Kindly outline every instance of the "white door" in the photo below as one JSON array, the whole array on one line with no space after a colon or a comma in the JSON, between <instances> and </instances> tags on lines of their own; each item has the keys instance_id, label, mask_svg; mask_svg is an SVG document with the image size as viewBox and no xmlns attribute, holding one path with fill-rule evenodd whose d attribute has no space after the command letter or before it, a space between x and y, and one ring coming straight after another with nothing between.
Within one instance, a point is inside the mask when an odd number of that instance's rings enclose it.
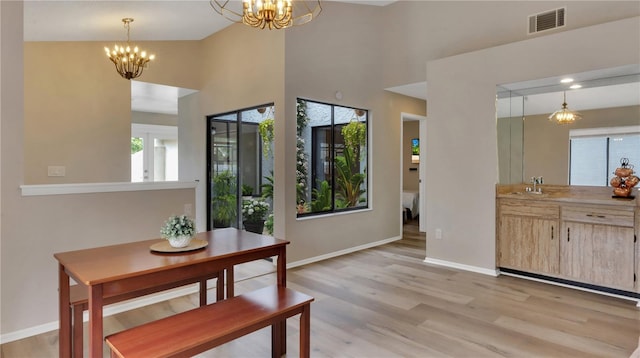
<instances>
[{"instance_id":1,"label":"white door","mask_svg":"<svg viewBox=\"0 0 640 358\"><path fill-rule=\"evenodd\" d=\"M132 182L155 181L174 181L178 180L178 128L174 126L152 125L132 123L131 180Z\"/></svg>"}]
</instances>

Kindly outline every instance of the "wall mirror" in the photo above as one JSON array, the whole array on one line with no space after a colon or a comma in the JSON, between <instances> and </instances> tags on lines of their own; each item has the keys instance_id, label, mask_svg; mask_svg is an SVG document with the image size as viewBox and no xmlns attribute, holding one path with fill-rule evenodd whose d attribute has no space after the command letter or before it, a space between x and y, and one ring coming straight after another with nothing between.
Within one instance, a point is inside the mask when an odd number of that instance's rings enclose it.
<instances>
[{"instance_id":1,"label":"wall mirror","mask_svg":"<svg viewBox=\"0 0 640 358\"><path fill-rule=\"evenodd\" d=\"M587 138L605 136L610 143L626 141L626 146L610 155L629 157L631 162L640 170L640 153L634 149L640 142L640 63L619 67L514 83L498 85L496 90L497 134L498 140L499 184L528 183L531 177L543 176L545 184L570 185L607 185L610 168L619 165L619 158L605 158L607 162L597 179L587 179L584 175L578 174L577 149L577 137ZM582 119L568 125L560 125L548 120L550 114L561 108L566 93L567 108L581 113ZM581 142L580 151L590 150L600 151L585 141ZM560 83L565 78L574 79L569 83ZM593 162L588 162L587 167L593 167ZM574 152L571 156L572 141Z\"/></svg>"}]
</instances>

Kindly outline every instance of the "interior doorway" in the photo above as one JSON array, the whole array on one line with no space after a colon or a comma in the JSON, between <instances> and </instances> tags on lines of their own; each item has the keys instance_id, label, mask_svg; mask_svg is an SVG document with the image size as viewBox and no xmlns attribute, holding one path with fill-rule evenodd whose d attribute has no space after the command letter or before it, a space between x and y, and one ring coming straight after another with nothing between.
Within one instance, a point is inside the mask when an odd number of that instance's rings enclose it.
<instances>
[{"instance_id":1,"label":"interior doorway","mask_svg":"<svg viewBox=\"0 0 640 358\"><path fill-rule=\"evenodd\" d=\"M401 163L401 188L400 197L402 212L402 224L404 225L409 223L418 226L420 232L424 232L426 228L425 217L425 212L426 206L424 202L425 195L424 190L425 186L422 178L424 178L426 173L425 159L426 117L402 112L401 117Z\"/></svg>"}]
</instances>

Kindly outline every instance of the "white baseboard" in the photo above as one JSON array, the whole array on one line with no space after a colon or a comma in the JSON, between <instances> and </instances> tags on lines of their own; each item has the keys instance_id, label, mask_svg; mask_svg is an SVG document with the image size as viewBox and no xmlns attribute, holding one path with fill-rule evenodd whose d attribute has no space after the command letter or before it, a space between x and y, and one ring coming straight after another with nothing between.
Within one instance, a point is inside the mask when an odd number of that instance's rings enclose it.
<instances>
[{"instance_id":1,"label":"white baseboard","mask_svg":"<svg viewBox=\"0 0 640 358\"><path fill-rule=\"evenodd\" d=\"M106 306L103 311L103 316L108 316L160 302L198 292L199 288L197 284L187 286L170 290L159 293ZM400 240L401 236L391 238L387 239L354 247L287 264L287 269L312 263L347 254L369 248L386 244L391 242ZM59 321L55 321L0 335L0 344L7 343L21 339L56 330L59 328ZM84 321L88 321L88 313L84 311Z\"/></svg>"},{"instance_id":2,"label":"white baseboard","mask_svg":"<svg viewBox=\"0 0 640 358\"><path fill-rule=\"evenodd\" d=\"M426 257L424 260L425 263L433 264L434 265L452 268L468 271L496 277L499 275L499 271L494 269L494 270L484 268L480 267L463 264L458 263L444 260L437 259Z\"/></svg>"},{"instance_id":3,"label":"white baseboard","mask_svg":"<svg viewBox=\"0 0 640 358\"><path fill-rule=\"evenodd\" d=\"M370 248L383 245L389 243L400 240L402 236L398 236L379 241L366 244L337 251L314 257L306 259L293 262L287 264L287 268L292 268L305 265L324 260L340 256L351 253Z\"/></svg>"},{"instance_id":4,"label":"white baseboard","mask_svg":"<svg viewBox=\"0 0 640 358\"><path fill-rule=\"evenodd\" d=\"M176 289L164 291L163 292L121 302L104 307L103 312L103 316L108 316L160 302L198 292L199 288L197 283ZM54 321L48 323L0 335L0 344L8 343L14 341L59 329L59 321ZM84 322L88 321L88 312L84 312Z\"/></svg>"}]
</instances>

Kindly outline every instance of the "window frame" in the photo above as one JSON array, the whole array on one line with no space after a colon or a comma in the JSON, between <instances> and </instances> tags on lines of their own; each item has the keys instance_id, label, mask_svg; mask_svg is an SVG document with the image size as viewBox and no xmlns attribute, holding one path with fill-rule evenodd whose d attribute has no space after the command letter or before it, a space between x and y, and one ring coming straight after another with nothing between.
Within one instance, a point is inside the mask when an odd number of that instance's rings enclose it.
<instances>
[{"instance_id":1,"label":"window frame","mask_svg":"<svg viewBox=\"0 0 640 358\"><path fill-rule=\"evenodd\" d=\"M328 149L330 159L329 163L331 179L332 208L328 210L312 212L297 212L296 219L306 219L350 213L371 210L371 194L372 182L370 174L371 162L371 129L370 125L371 115L370 110L352 106L348 106L315 100L302 97L296 97L296 106L300 100L309 103L313 103L330 107L330 123L327 125L319 125L318 128L323 128L331 133L331 142ZM336 131L341 131L341 128L350 123L335 123L335 107L347 109L364 111L364 115L357 118L364 117L364 120L359 122L364 123L366 132L364 150L366 154L366 159L363 172L366 177L364 181L366 190L364 194L366 205L342 208L336 208L336 198L337 192L335 182L335 160L337 152L336 143ZM310 152L310 158L308 158L307 182L312 182L315 178L313 171L315 170L314 155L317 151L317 145L313 142L314 136L314 127L308 127L310 140L308 144L311 148L305 148L305 152ZM314 184L307 190L312 191L315 186ZM296 130L296 141L298 136Z\"/></svg>"},{"instance_id":2,"label":"window frame","mask_svg":"<svg viewBox=\"0 0 640 358\"><path fill-rule=\"evenodd\" d=\"M612 137L616 135L640 135L640 125L638 126L625 126L609 127L591 128L573 129L569 130L569 136L568 185L581 185L579 184L571 184L573 145L572 140L580 138L603 138L605 141L605 168L606 168L604 181L606 185L596 185L599 186L610 187L610 180L612 175L609 171L611 164L610 158L611 142Z\"/></svg>"}]
</instances>

